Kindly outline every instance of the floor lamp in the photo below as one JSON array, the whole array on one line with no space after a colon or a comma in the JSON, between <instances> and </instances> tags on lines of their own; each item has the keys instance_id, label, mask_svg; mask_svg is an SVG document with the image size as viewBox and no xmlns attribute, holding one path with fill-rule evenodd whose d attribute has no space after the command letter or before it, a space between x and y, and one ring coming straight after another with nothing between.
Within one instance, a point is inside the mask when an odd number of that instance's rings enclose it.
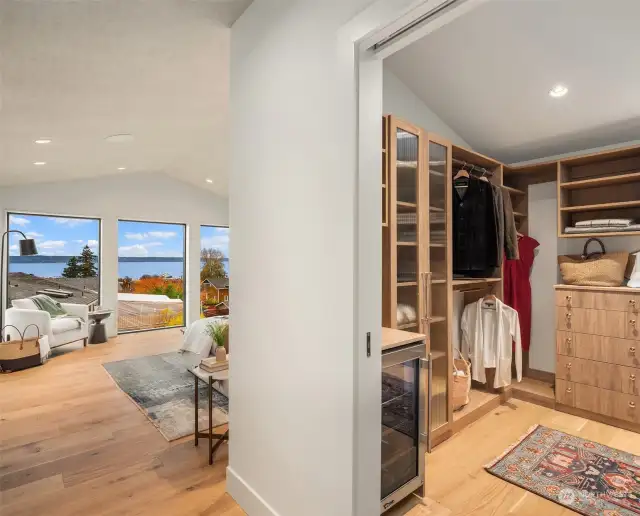
<instances>
[{"instance_id":1,"label":"floor lamp","mask_svg":"<svg viewBox=\"0 0 640 516\"><path fill-rule=\"evenodd\" d=\"M35 240L27 238L23 232L16 230L9 230L2 234L1 241L0 266L0 341L3 341L2 329L4 326L4 299L2 285L2 279L4 275L5 239L9 233L18 233L22 236L22 240L19 241L19 246L20 256L25 256L38 255ZM8 294L8 287L7 289L7 296Z\"/></svg>"}]
</instances>

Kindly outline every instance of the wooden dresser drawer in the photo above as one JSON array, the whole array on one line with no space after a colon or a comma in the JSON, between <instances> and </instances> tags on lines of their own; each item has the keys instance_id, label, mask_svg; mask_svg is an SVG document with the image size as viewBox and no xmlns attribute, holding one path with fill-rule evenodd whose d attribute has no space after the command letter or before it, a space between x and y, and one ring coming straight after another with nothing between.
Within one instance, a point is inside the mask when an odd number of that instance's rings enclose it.
<instances>
[{"instance_id":1,"label":"wooden dresser drawer","mask_svg":"<svg viewBox=\"0 0 640 516\"><path fill-rule=\"evenodd\" d=\"M628 394L640 395L640 370L618 365L599 362L572 357L558 355L556 366L556 378L576 383L589 385L600 388Z\"/></svg>"},{"instance_id":2,"label":"wooden dresser drawer","mask_svg":"<svg viewBox=\"0 0 640 516\"><path fill-rule=\"evenodd\" d=\"M556 379L555 390L556 398L556 402L573 407L574 407L574 388L573 383L560 379Z\"/></svg>"},{"instance_id":3,"label":"wooden dresser drawer","mask_svg":"<svg viewBox=\"0 0 640 516\"><path fill-rule=\"evenodd\" d=\"M625 339L595 335L589 335L578 333L563 332L557 331L557 353L590 360L633 367L640 368L640 347L635 340ZM571 335L572 353L562 353L559 342L560 334L568 336ZM565 350L566 345L561 349Z\"/></svg>"},{"instance_id":4,"label":"wooden dresser drawer","mask_svg":"<svg viewBox=\"0 0 640 516\"><path fill-rule=\"evenodd\" d=\"M571 290L558 289L556 292L556 305L566 308L581 308L603 310L631 312L638 314L640 307L640 295L614 292Z\"/></svg>"},{"instance_id":5,"label":"wooden dresser drawer","mask_svg":"<svg viewBox=\"0 0 640 516\"><path fill-rule=\"evenodd\" d=\"M569 309L562 307L556 307L556 326L557 330L587 334L609 336L621 338L633 338L637 335L636 322L635 316L631 316L625 312L619 311L598 310L578 308Z\"/></svg>"},{"instance_id":6,"label":"wooden dresser drawer","mask_svg":"<svg viewBox=\"0 0 640 516\"><path fill-rule=\"evenodd\" d=\"M626 421L636 423L640 422L640 397L593 387L588 385L573 384L574 407L584 410Z\"/></svg>"},{"instance_id":7,"label":"wooden dresser drawer","mask_svg":"<svg viewBox=\"0 0 640 516\"><path fill-rule=\"evenodd\" d=\"M570 356L570 357L575 356L575 341L572 332L568 331L560 331L560 330L556 332L556 348L557 354L561 355Z\"/></svg>"}]
</instances>

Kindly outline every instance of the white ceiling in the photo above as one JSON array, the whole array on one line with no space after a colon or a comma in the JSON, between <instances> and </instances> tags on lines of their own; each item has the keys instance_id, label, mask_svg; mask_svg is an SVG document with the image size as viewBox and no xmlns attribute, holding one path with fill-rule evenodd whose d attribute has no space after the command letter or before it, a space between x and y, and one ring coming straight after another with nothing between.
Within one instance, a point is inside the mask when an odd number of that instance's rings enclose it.
<instances>
[{"instance_id":1,"label":"white ceiling","mask_svg":"<svg viewBox=\"0 0 640 516\"><path fill-rule=\"evenodd\" d=\"M628 141L640 139L640 30L640 1L633 0L491 0L394 55L385 62L398 77L456 132L476 150L508 163ZM561 99L549 98L548 91L557 82L569 87L569 93Z\"/></svg>"},{"instance_id":2,"label":"white ceiling","mask_svg":"<svg viewBox=\"0 0 640 516\"><path fill-rule=\"evenodd\" d=\"M0 185L60 180L145 171L161 171L224 195L227 191L229 108L229 57L230 27L252 0L0 0ZM104 141L108 135L132 133L134 142L117 144ZM32 141L42 137L53 138L51 145L35 145ZM47 166L35 167L34 161L46 161ZM206 178L213 178L213 184L204 183Z\"/></svg>"}]
</instances>

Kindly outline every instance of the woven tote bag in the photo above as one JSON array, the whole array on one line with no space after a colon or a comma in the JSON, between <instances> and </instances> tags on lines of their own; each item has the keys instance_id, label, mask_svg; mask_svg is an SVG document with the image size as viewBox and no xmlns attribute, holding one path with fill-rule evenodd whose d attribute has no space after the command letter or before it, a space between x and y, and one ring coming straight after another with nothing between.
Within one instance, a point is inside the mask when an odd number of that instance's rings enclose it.
<instances>
[{"instance_id":1,"label":"woven tote bag","mask_svg":"<svg viewBox=\"0 0 640 516\"><path fill-rule=\"evenodd\" d=\"M0 330L0 372L9 372L18 371L42 364L41 358L39 339L39 329L34 323L25 328L24 334L22 333L13 325L8 325ZM5 334L10 332L12 327L15 330L19 339L4 341L2 339ZM35 337L29 338L25 338L27 331L31 326L35 327L37 333Z\"/></svg>"},{"instance_id":2,"label":"woven tote bag","mask_svg":"<svg viewBox=\"0 0 640 516\"><path fill-rule=\"evenodd\" d=\"M624 280L629 254L628 252L607 253L601 239L591 238L586 241L582 256L559 256L558 261L564 284L590 286L609 286L614 287L621 286ZM596 242L600 244L601 252L588 253L588 247L591 242Z\"/></svg>"}]
</instances>

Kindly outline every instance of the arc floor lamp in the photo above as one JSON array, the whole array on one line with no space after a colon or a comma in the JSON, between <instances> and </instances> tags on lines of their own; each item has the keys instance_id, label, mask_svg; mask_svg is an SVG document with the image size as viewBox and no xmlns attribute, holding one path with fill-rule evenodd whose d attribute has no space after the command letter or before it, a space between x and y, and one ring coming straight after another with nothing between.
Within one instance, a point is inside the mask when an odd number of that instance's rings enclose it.
<instances>
[{"instance_id":1,"label":"arc floor lamp","mask_svg":"<svg viewBox=\"0 0 640 516\"><path fill-rule=\"evenodd\" d=\"M3 336L1 332L4 325L4 298L3 294L2 281L4 273L5 241L5 236L8 241L8 235L11 233L17 233L22 236L22 240L19 241L19 246L20 256L29 256L38 254L34 239L27 238L25 234L18 230L9 230L4 232L1 238L0 269L0 342ZM7 298L8 296L8 285L7 287Z\"/></svg>"}]
</instances>

